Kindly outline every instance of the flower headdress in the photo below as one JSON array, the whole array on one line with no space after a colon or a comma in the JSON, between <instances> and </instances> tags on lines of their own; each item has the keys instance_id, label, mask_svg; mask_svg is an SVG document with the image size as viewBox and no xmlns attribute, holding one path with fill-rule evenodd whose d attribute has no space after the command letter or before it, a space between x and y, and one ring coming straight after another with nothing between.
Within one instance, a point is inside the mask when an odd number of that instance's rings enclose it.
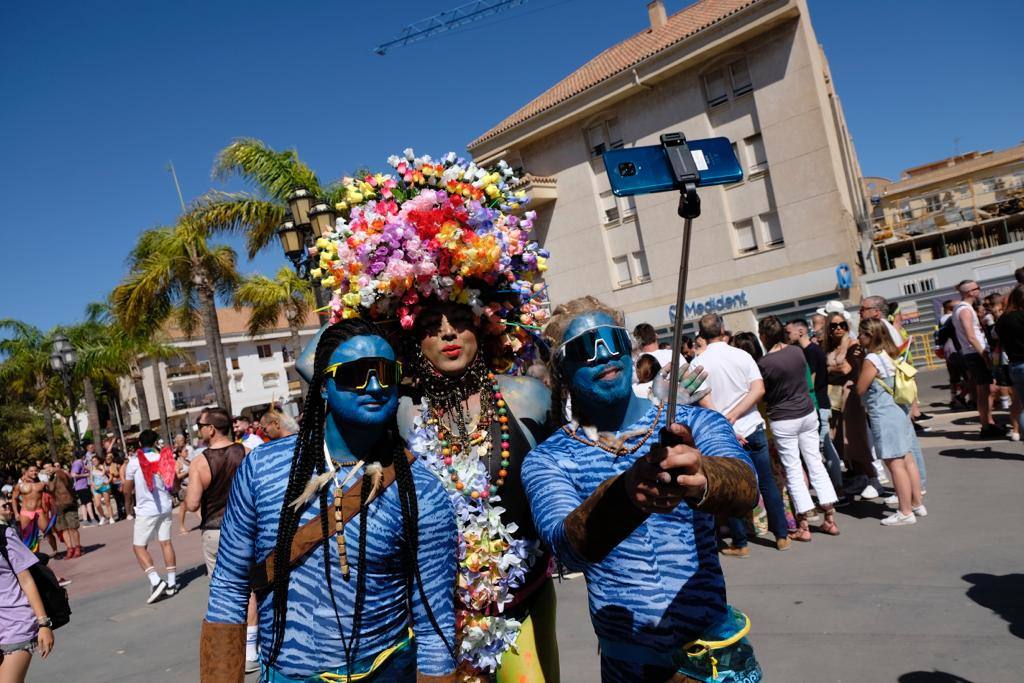
<instances>
[{"instance_id":1,"label":"flower headdress","mask_svg":"<svg viewBox=\"0 0 1024 683\"><path fill-rule=\"evenodd\" d=\"M525 192L515 189L520 180L504 160L490 171L449 153L438 161L428 156L417 157L410 148L402 155L388 158L394 173L342 179L345 199L336 206L342 214L333 232L325 233L317 243L320 267L312 271L324 287L334 290L331 321L364 316L377 320L396 318L404 329L412 328L425 300L448 301L469 305L484 322L484 334L505 337L511 356L499 370L513 370L532 355L532 331L540 328L547 317L546 291L538 276L545 270L548 252L529 239L536 213L527 210L521 217L512 212L527 203Z\"/></svg>"}]
</instances>

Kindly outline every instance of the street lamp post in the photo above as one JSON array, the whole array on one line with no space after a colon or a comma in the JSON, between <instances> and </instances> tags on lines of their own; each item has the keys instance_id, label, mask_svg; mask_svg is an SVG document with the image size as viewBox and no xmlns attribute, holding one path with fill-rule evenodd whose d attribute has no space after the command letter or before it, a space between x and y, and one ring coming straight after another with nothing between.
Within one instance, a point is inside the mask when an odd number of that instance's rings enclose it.
<instances>
[{"instance_id":1,"label":"street lamp post","mask_svg":"<svg viewBox=\"0 0 1024 683\"><path fill-rule=\"evenodd\" d=\"M311 272L315 265L314 257L310 255L309 250L329 227L333 228L336 216L334 208L327 202L317 199L306 188L297 188L287 198L289 210L277 231L278 236L286 256L292 263L299 277L312 281ZM330 301L330 293L314 281L314 293L321 321L326 321L329 315L326 309Z\"/></svg>"},{"instance_id":2,"label":"street lamp post","mask_svg":"<svg viewBox=\"0 0 1024 683\"><path fill-rule=\"evenodd\" d=\"M65 335L59 333L53 340L50 361L51 368L61 376L69 403L69 411L75 438L74 449L77 451L81 444L81 437L75 412L75 403L72 385L72 373L77 361L77 351Z\"/></svg>"}]
</instances>

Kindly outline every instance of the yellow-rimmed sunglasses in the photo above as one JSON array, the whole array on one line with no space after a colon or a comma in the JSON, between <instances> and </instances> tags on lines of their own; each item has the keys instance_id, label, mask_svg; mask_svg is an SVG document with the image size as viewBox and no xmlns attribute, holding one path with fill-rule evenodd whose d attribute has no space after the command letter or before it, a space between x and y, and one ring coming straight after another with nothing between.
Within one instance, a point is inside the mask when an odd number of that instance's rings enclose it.
<instances>
[{"instance_id":1,"label":"yellow-rimmed sunglasses","mask_svg":"<svg viewBox=\"0 0 1024 683\"><path fill-rule=\"evenodd\" d=\"M381 387L386 389L398 385L401 379L402 368L400 362L382 357L367 357L329 365L325 370L325 376L333 378L337 387L352 390L364 390L368 385L371 373L373 373Z\"/></svg>"}]
</instances>

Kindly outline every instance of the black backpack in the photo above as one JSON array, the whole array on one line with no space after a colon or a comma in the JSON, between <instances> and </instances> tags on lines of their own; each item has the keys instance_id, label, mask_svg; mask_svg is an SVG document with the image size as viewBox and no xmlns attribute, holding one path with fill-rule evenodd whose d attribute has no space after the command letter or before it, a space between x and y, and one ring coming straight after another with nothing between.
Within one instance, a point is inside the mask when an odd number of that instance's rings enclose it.
<instances>
[{"instance_id":1,"label":"black backpack","mask_svg":"<svg viewBox=\"0 0 1024 683\"><path fill-rule=\"evenodd\" d=\"M30 567L29 570L39 593L46 613L52 622L51 629L56 629L69 623L71 613L67 591L59 585L59 581L53 571L44 564L44 559L40 558L40 561ZM0 524L0 553L13 571L13 566L9 559L5 526Z\"/></svg>"},{"instance_id":2,"label":"black backpack","mask_svg":"<svg viewBox=\"0 0 1024 683\"><path fill-rule=\"evenodd\" d=\"M953 315L952 315L935 331L935 344L937 348L942 348L948 340L952 342L957 352L961 352L961 346L957 337L953 321Z\"/></svg>"}]
</instances>

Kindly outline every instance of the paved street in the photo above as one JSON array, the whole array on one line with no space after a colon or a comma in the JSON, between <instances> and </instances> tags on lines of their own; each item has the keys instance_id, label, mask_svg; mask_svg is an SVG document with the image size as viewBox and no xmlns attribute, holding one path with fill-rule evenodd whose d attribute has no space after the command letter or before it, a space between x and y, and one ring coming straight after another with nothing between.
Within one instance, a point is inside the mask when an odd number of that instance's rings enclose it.
<instances>
[{"instance_id":1,"label":"paved street","mask_svg":"<svg viewBox=\"0 0 1024 683\"><path fill-rule=\"evenodd\" d=\"M923 440L929 474L927 503L931 515L913 527L883 528L877 523L884 509L881 503L863 502L842 509L839 521L843 534L836 538L816 534L811 544L797 544L786 554L755 545L748 559L723 558L731 602L749 614L754 624L751 638L769 680L793 682L856 681L915 683L993 683L1021 681L1024 657L1024 554L1018 535L1024 524L1024 509L1016 503L1023 479L1024 445L1003 441L976 441L969 412L954 413L927 404L946 398L944 393L927 385L938 384L944 376L933 372L920 374L925 410L935 415L933 432ZM59 572L71 578L73 622L56 633L56 650L48 661L33 661L29 681L196 681L199 625L209 583L201 564L198 532L174 538L186 586L180 596L146 607L147 585L130 551L130 522L110 527L85 529L82 542L93 549L84 559L53 563ZM559 586L559 639L564 683L598 681L596 647L587 613L585 584L579 579Z\"/></svg>"}]
</instances>

